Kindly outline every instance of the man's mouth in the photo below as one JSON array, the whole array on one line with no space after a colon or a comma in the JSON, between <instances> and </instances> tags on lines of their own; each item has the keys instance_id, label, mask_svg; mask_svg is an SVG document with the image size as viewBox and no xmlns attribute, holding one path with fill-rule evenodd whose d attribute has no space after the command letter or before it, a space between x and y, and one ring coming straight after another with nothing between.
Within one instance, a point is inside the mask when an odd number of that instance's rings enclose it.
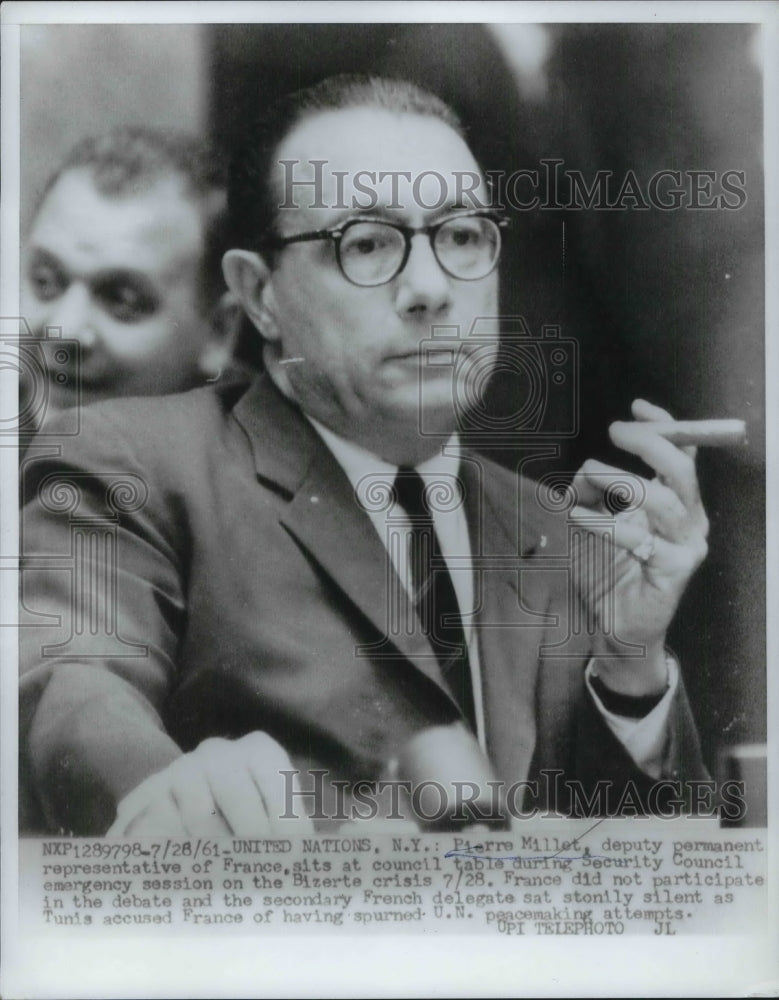
<instances>
[{"instance_id":1,"label":"man's mouth","mask_svg":"<svg viewBox=\"0 0 779 1000\"><path fill-rule=\"evenodd\" d=\"M403 352L397 352L387 357L388 361L399 360L408 360L412 359L427 362L451 363L455 359L464 355L469 356L483 344L473 343L456 340L448 341L442 340L436 342L433 346L425 345Z\"/></svg>"},{"instance_id":2,"label":"man's mouth","mask_svg":"<svg viewBox=\"0 0 779 1000\"><path fill-rule=\"evenodd\" d=\"M391 362L394 361L419 361L421 356L419 349L406 352L399 352L388 356L387 360Z\"/></svg>"}]
</instances>

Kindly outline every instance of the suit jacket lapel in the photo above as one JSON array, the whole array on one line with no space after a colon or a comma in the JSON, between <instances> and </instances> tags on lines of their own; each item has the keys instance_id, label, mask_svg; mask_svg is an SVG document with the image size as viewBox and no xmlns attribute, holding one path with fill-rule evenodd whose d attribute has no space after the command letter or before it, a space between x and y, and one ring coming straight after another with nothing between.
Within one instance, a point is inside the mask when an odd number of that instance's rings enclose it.
<instances>
[{"instance_id":1,"label":"suit jacket lapel","mask_svg":"<svg viewBox=\"0 0 779 1000\"><path fill-rule=\"evenodd\" d=\"M232 411L251 441L258 476L292 497L280 516L281 523L290 531L384 639L362 655L407 660L438 687L448 700L452 699L443 681L434 651L418 627L415 612L395 574L382 540L356 499L349 479L309 422L277 390L268 377L262 375Z\"/></svg>"}]
</instances>

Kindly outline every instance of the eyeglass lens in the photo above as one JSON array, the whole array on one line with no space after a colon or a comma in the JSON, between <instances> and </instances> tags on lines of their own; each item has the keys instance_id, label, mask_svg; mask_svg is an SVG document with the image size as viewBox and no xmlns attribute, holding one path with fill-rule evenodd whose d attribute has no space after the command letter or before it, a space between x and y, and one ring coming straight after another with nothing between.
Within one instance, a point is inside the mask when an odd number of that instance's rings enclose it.
<instances>
[{"instance_id":1,"label":"eyeglass lens","mask_svg":"<svg viewBox=\"0 0 779 1000\"><path fill-rule=\"evenodd\" d=\"M360 221L348 226L341 237L339 249L340 264L345 276L352 282L362 285L377 285L391 280L400 270L406 251L406 238L403 232L390 224L377 221ZM500 234L498 225L487 217L465 216L448 220L439 227L432 236L432 249L441 267L452 276L464 280L475 280L488 274L495 264L500 248Z\"/></svg>"}]
</instances>

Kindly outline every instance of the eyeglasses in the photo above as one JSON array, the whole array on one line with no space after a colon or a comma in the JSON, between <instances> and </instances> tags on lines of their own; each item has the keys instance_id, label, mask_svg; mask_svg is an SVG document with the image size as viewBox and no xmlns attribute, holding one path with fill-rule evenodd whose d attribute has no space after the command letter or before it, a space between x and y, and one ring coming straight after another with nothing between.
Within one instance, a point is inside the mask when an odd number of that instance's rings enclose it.
<instances>
[{"instance_id":1,"label":"eyeglasses","mask_svg":"<svg viewBox=\"0 0 779 1000\"><path fill-rule=\"evenodd\" d=\"M389 282L403 270L410 256L412 236L423 234L428 237L436 260L444 272L458 280L477 280L488 275L496 265L501 251L501 230L508 226L508 219L489 213L472 212L456 215L429 226L411 227L383 220L352 219L332 228L285 237L271 238L263 242L263 246L273 249L280 249L294 243L327 239L333 240L338 264L345 278L352 284L365 287L377 286Z\"/></svg>"}]
</instances>

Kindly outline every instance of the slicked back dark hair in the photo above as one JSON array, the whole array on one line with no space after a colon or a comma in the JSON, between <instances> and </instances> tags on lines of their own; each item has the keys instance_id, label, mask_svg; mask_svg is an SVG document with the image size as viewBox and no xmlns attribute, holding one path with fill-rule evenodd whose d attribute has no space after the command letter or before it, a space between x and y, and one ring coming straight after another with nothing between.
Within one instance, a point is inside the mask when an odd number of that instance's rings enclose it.
<instances>
[{"instance_id":1,"label":"slicked back dark hair","mask_svg":"<svg viewBox=\"0 0 779 1000\"><path fill-rule=\"evenodd\" d=\"M82 169L88 171L96 190L107 198L131 198L152 189L154 185L173 175L181 180L183 196L190 200L201 216L203 231L203 253L201 261L201 279L198 283L201 307L205 312L213 307L225 288L221 270L221 259L228 247L227 200L227 169L223 158L205 142L183 132L135 126L122 126L107 132L83 139L70 152L47 181L36 207L36 215L49 192L62 176L72 170Z\"/></svg>"},{"instance_id":2,"label":"slicked back dark hair","mask_svg":"<svg viewBox=\"0 0 779 1000\"><path fill-rule=\"evenodd\" d=\"M230 174L228 199L233 245L243 249L257 249L265 236L277 235L278 195L273 182L273 173L278 149L290 133L305 120L324 112L366 107L435 118L443 122L465 139L464 129L458 117L440 98L414 84L400 80L353 74L340 74L326 79L308 88L292 92L276 101L262 113L246 133L246 139L235 155Z\"/></svg>"}]
</instances>

